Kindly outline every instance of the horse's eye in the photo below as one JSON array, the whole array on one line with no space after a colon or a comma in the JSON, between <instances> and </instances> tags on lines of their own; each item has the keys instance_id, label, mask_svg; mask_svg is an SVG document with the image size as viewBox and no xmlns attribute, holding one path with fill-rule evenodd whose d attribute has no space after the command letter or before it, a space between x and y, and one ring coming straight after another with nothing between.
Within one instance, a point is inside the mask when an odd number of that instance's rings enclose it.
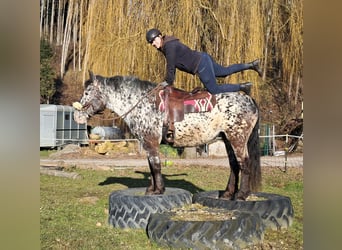
<instances>
[{"instance_id":1,"label":"horse's eye","mask_svg":"<svg viewBox=\"0 0 342 250\"><path fill-rule=\"evenodd\" d=\"M88 92L85 92L85 95L88 95Z\"/></svg>"}]
</instances>

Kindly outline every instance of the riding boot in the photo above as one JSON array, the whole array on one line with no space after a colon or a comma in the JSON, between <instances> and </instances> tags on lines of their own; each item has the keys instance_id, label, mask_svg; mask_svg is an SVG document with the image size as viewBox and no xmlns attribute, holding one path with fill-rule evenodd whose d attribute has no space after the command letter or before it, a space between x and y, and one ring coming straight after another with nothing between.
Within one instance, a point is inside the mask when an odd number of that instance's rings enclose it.
<instances>
[{"instance_id":1,"label":"riding boot","mask_svg":"<svg viewBox=\"0 0 342 250\"><path fill-rule=\"evenodd\" d=\"M247 95L251 95L250 94L252 83L250 82L245 82L247 83L240 84L240 91L242 91L246 93Z\"/></svg>"},{"instance_id":2,"label":"riding boot","mask_svg":"<svg viewBox=\"0 0 342 250\"><path fill-rule=\"evenodd\" d=\"M262 71L259 64L260 62L260 60L258 59L255 60L249 63L250 65L250 69L251 69L257 72L260 77L262 77Z\"/></svg>"}]
</instances>

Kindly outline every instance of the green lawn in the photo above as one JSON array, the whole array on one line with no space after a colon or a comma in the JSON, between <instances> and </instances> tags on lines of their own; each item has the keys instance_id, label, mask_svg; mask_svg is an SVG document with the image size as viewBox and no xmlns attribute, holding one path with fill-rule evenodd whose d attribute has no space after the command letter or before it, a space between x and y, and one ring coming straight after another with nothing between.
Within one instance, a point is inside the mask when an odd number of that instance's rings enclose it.
<instances>
[{"instance_id":1,"label":"green lawn","mask_svg":"<svg viewBox=\"0 0 342 250\"><path fill-rule=\"evenodd\" d=\"M41 202L40 206L41 228L41 249L130 249L134 250L141 249L164 249L149 240L144 229L116 229L108 224L108 199L111 192L132 187L145 187L148 182L149 173L147 168L142 167L138 168L123 168L110 171L72 169L81 175L82 179L72 179L45 175L41 175L40 188ZM263 167L263 192L273 193L290 196L295 213L293 225L288 230L275 231L269 230L265 232L264 242L250 249L303 249L303 168L289 168L285 174L277 168ZM193 193L202 191L215 190L221 190L225 188L229 175L229 169L222 167L204 167L196 165L183 167L178 166L164 167L163 171L166 187L176 187L185 189Z\"/></svg>"}]
</instances>

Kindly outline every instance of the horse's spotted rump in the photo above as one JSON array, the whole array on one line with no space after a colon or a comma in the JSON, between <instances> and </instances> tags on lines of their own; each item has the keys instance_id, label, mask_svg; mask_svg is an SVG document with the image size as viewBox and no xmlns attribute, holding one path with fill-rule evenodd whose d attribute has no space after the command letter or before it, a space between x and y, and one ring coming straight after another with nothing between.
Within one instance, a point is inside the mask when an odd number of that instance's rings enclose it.
<instances>
[{"instance_id":1,"label":"horse's spotted rump","mask_svg":"<svg viewBox=\"0 0 342 250\"><path fill-rule=\"evenodd\" d=\"M232 171L227 188L223 196L227 198L236 198L244 199L248 196L250 189L260 184L260 164L257 129L258 125L258 109L253 99L249 96L241 93L224 93L216 95L216 104L210 112L188 113L184 115L184 120L175 123L174 146L178 147L203 145L212 141L222 132L225 136L224 140L227 145L227 149L235 155L235 159L230 159L232 167L237 166L242 170L241 189L236 191L236 183L240 179L236 175L237 171ZM161 141L164 113L158 110L155 102L157 93L156 84L147 81L143 81L133 77L127 77L117 76L108 78L94 75L90 72L90 79L80 102L79 109L75 113L75 119L83 121L106 107L121 116L127 124L135 137L140 140L148 155L148 159L151 169L151 182L147 190L154 194L163 193L165 189L160 170L159 145ZM250 158L249 153L254 153L257 155ZM251 143L247 142L252 137ZM255 159L259 162L253 163ZM235 165L234 160L238 162Z\"/></svg>"},{"instance_id":2,"label":"horse's spotted rump","mask_svg":"<svg viewBox=\"0 0 342 250\"><path fill-rule=\"evenodd\" d=\"M247 96L236 93L217 94L217 104L211 112L201 113L194 113L185 115L184 121L175 123L175 146L195 146L199 144L203 144L211 141L215 139L218 133L223 132L227 135L228 138L239 138L239 140L244 140L248 138L258 118L257 110L254 107L255 105L252 99ZM240 103L244 103L244 105L240 105Z\"/></svg>"}]
</instances>

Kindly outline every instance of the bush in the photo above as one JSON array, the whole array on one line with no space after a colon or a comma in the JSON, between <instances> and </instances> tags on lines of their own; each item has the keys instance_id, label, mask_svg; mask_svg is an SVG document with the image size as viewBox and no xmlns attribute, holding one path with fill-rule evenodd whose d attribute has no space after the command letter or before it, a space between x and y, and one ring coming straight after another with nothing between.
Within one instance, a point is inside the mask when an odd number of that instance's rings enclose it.
<instances>
[{"instance_id":1,"label":"bush","mask_svg":"<svg viewBox=\"0 0 342 250\"><path fill-rule=\"evenodd\" d=\"M51 65L51 60L53 55L53 51L51 47L47 41L43 40L41 40L40 45L40 92L41 100L45 103L50 103L50 101L52 97L55 93L56 91L55 76L56 75Z\"/></svg>"},{"instance_id":2,"label":"bush","mask_svg":"<svg viewBox=\"0 0 342 250\"><path fill-rule=\"evenodd\" d=\"M165 157L172 158L177 158L179 154L178 153L177 148L174 148L169 145L161 144L160 147L160 151Z\"/></svg>"}]
</instances>

